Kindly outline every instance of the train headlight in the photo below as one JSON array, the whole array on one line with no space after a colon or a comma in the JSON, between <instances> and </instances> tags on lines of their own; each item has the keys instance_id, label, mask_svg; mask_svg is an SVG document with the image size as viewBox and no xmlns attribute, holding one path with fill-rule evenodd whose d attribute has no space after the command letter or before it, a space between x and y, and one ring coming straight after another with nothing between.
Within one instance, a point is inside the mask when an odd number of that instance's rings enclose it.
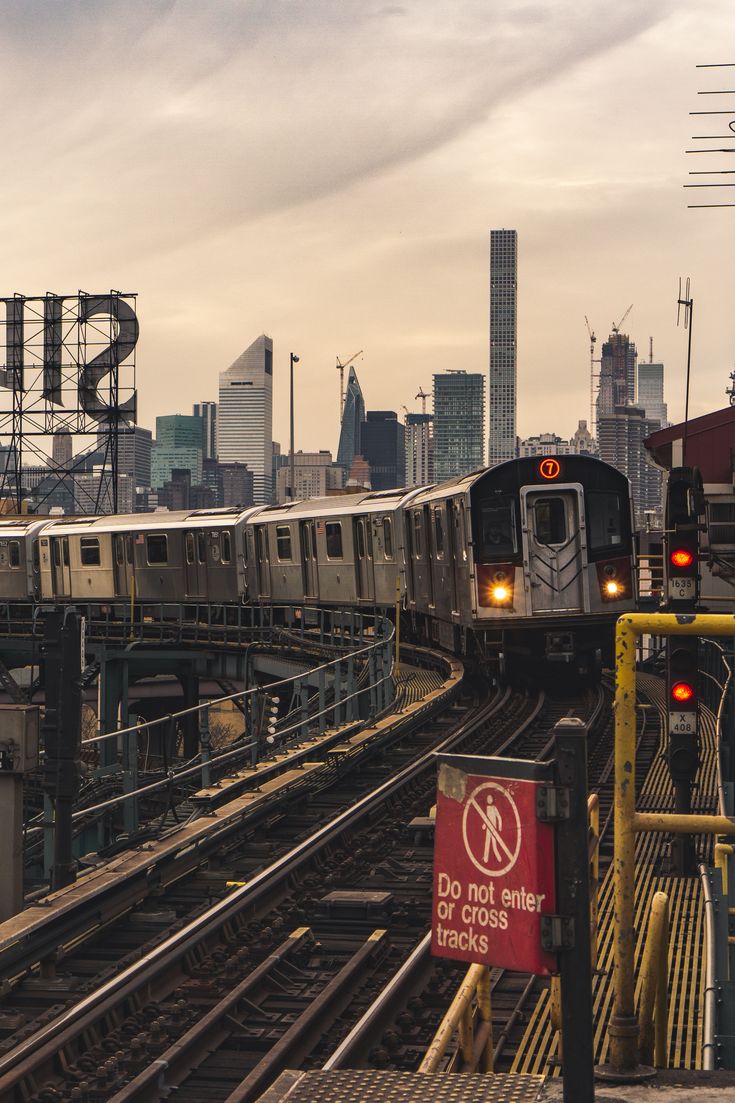
<instances>
[{"instance_id":1,"label":"train headlight","mask_svg":"<svg viewBox=\"0 0 735 1103\"><path fill-rule=\"evenodd\" d=\"M605 585L605 590L606 594L610 597L615 597L619 595L621 591L621 587L619 583L613 580L609 580Z\"/></svg>"},{"instance_id":2,"label":"train headlight","mask_svg":"<svg viewBox=\"0 0 735 1103\"><path fill-rule=\"evenodd\" d=\"M511 599L512 593L510 586L500 583L493 586L491 593L494 602L498 604L505 604Z\"/></svg>"}]
</instances>

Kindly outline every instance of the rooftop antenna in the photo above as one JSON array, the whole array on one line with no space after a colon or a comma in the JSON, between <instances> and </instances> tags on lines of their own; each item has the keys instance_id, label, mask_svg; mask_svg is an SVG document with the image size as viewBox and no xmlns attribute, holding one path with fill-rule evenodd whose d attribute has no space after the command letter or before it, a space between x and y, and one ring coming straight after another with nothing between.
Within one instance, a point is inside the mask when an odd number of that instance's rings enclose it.
<instances>
[{"instance_id":1,"label":"rooftop antenna","mask_svg":"<svg viewBox=\"0 0 735 1103\"><path fill-rule=\"evenodd\" d=\"M680 308L684 307L683 318L684 330L688 329L685 410L684 429L682 451L682 465L686 467L686 459L688 436L689 402L691 358L693 314L693 299L690 293L690 278L686 278L684 293L682 298L682 282L680 276L677 304L677 327L680 323L682 312Z\"/></svg>"},{"instance_id":2,"label":"rooftop antenna","mask_svg":"<svg viewBox=\"0 0 735 1103\"><path fill-rule=\"evenodd\" d=\"M729 396L729 402L731 406L735 406L735 370L731 371L729 376L730 380L730 386L726 389L725 393Z\"/></svg>"},{"instance_id":3,"label":"rooftop antenna","mask_svg":"<svg viewBox=\"0 0 735 1103\"><path fill-rule=\"evenodd\" d=\"M735 138L735 109L728 107L726 99L714 100L704 101L715 106L704 110L690 111L690 116L697 117L699 121L708 123L711 116L732 116L729 122L721 121L726 133L708 133L692 135L692 141L708 143L685 151L689 155L735 154L735 147L732 143ZM688 209L698 209L735 207L735 203L727 201L719 201L719 197L728 198L728 193L719 192L713 193L712 190L697 194L710 201L688 204ZM735 183L716 181L683 184L683 188L726 189L735 187ZM735 169L705 168L690 171L688 175L705 175L711 177L735 174ZM733 94L734 89L720 88L697 91L699 96L724 97ZM705 63L696 65L697 69L718 70L735 67L735 63ZM720 120L715 118L707 128L709 130L720 127ZM726 146L710 144L722 140L728 142ZM712 164L712 161L705 160L704 164Z\"/></svg>"},{"instance_id":4,"label":"rooftop antenna","mask_svg":"<svg viewBox=\"0 0 735 1103\"><path fill-rule=\"evenodd\" d=\"M652 335L649 339L649 363L653 364L653 338Z\"/></svg>"}]
</instances>

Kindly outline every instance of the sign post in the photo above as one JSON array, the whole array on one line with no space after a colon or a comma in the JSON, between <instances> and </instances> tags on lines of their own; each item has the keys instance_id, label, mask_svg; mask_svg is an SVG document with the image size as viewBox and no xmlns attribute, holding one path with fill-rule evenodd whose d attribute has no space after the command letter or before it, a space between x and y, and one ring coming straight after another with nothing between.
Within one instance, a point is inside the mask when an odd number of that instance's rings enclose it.
<instances>
[{"instance_id":1,"label":"sign post","mask_svg":"<svg viewBox=\"0 0 735 1103\"><path fill-rule=\"evenodd\" d=\"M439 755L432 925L432 953L436 956L540 975L561 974L565 1103L594 1103L586 750L587 726L580 720L566 718L555 727L555 763L458 755Z\"/></svg>"}]
</instances>

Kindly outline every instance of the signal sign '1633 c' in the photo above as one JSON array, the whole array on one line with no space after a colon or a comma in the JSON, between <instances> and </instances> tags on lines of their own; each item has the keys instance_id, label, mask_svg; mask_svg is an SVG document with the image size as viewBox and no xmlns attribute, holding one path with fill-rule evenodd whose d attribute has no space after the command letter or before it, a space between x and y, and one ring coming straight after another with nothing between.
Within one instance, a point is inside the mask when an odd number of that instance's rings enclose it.
<instances>
[{"instance_id":1,"label":"signal sign '1633 c'","mask_svg":"<svg viewBox=\"0 0 735 1103\"><path fill-rule=\"evenodd\" d=\"M519 971L546 974L556 970L556 957L541 948L541 915L554 913L556 896L553 825L537 819L537 790L540 782L521 776L534 771L534 763L468 758L464 756L441 756L437 794L432 938L432 952L437 956L504 967ZM510 771L511 776L494 776L501 769ZM482 773L482 769L494 770L493 777Z\"/></svg>"}]
</instances>

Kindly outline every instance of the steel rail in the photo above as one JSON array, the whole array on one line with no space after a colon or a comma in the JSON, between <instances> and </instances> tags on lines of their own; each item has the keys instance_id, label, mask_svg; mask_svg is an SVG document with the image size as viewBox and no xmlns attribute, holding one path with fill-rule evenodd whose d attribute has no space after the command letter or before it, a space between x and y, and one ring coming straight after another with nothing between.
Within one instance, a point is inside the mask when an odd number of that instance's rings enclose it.
<instances>
[{"instance_id":1,"label":"steel rail","mask_svg":"<svg viewBox=\"0 0 735 1103\"><path fill-rule=\"evenodd\" d=\"M507 691L478 710L474 717L463 723L435 748L421 756L282 856L247 883L213 905L183 928L167 938L138 961L129 966L30 1036L0 1058L0 1098L13 1089L38 1066L50 1061L63 1049L142 986L152 982L163 971L249 906L254 905L281 882L296 873L320 851L427 770L433 767L436 752L449 750L469 735L502 708L509 695Z\"/></svg>"}]
</instances>

